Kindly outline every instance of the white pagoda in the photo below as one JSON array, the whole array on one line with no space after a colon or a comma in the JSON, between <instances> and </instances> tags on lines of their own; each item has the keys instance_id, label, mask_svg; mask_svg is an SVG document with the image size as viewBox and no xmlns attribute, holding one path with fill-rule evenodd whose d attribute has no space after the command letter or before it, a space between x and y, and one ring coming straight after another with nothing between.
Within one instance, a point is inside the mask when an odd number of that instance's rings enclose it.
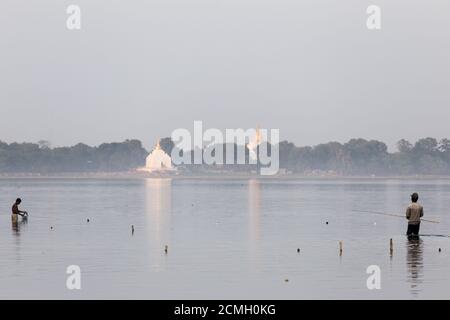
<instances>
[{"instance_id":1,"label":"white pagoda","mask_svg":"<svg viewBox=\"0 0 450 320\"><path fill-rule=\"evenodd\" d=\"M160 146L159 140L157 144L151 153L147 156L146 160L146 164L144 168L140 168L139 171L154 172L169 171L174 170L172 163L171 158Z\"/></svg>"}]
</instances>

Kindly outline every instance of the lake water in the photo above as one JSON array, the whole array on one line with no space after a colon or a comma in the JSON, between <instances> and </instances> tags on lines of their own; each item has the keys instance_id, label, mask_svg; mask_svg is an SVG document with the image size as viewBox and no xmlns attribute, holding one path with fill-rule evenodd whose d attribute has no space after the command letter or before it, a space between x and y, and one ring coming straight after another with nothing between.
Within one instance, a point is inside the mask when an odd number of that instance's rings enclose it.
<instances>
[{"instance_id":1,"label":"lake water","mask_svg":"<svg viewBox=\"0 0 450 320\"><path fill-rule=\"evenodd\" d=\"M342 179L318 180L197 179L0 179L0 298L52 298L75 299L87 298L164 299L383 299L450 299L450 238L424 235L419 241L409 242L405 236L406 219L352 211L367 210L403 214L412 192L418 191L428 219L440 220L439 224L422 222L421 233L431 235L450 235L450 217L447 209L450 202L450 180ZM24 200L20 208L31 213L28 221L15 228L11 225L10 208L18 195ZM66 267L77 264L81 269L81 290L67 290L66 285ZM379 265L381 272L381 290L369 290L366 285L368 265ZM394 242L393 256L389 252L389 238ZM339 255L339 241L343 241L343 255ZM131 234L131 225L135 225L135 233Z\"/></svg>"}]
</instances>

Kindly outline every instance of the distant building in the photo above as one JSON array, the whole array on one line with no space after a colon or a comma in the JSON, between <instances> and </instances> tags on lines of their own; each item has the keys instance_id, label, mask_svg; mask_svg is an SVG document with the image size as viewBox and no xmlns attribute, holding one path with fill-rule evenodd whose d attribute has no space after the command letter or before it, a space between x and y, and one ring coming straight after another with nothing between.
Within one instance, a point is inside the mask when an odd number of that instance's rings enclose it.
<instances>
[{"instance_id":1,"label":"distant building","mask_svg":"<svg viewBox=\"0 0 450 320\"><path fill-rule=\"evenodd\" d=\"M262 138L263 138L260 130L258 126L256 129L255 135L250 141L247 145L248 151L249 149L249 156L251 160L256 161L256 174L260 174L261 172L261 165L259 157L259 151L260 145L262 142Z\"/></svg>"},{"instance_id":2,"label":"distant building","mask_svg":"<svg viewBox=\"0 0 450 320\"><path fill-rule=\"evenodd\" d=\"M153 172L172 171L176 169L172 165L171 157L163 150L161 149L159 141L151 153L147 156L146 160L146 164L144 168L138 168L139 171Z\"/></svg>"}]
</instances>

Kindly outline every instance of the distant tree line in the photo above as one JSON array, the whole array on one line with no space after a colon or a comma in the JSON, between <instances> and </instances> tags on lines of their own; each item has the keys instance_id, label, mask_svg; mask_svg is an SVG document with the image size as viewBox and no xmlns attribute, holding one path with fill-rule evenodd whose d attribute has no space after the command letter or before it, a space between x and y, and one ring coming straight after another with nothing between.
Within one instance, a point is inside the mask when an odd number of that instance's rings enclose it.
<instances>
[{"instance_id":1,"label":"distant tree line","mask_svg":"<svg viewBox=\"0 0 450 320\"><path fill-rule=\"evenodd\" d=\"M423 138L413 144L403 139L397 143L398 151L389 153L385 143L375 140L353 139L345 143L331 142L314 146L299 147L288 141L283 141L279 143L280 167L293 173L306 174L317 172L331 172L338 175L450 175L450 140L444 139L439 141L434 138ZM93 147L80 143L71 147L63 147L51 148L50 143L43 141L36 143L14 143L8 144L0 141L0 173L31 173L102 172L113 172L128 171L145 165L145 159L148 153L139 140L128 140L118 143L106 143ZM175 145L169 138L165 138L160 141L161 148L170 154ZM250 170L253 166L241 166L225 165L219 166L221 170ZM188 171L195 172L212 169L204 165L187 166ZM226 149L223 145L224 157L226 157ZM247 150L244 157L248 158ZM234 150L238 149L235 144Z\"/></svg>"},{"instance_id":2,"label":"distant tree line","mask_svg":"<svg viewBox=\"0 0 450 320\"><path fill-rule=\"evenodd\" d=\"M141 142L137 140L127 140L120 143L106 143L102 144L97 147L93 147L80 143L71 147L64 147L50 148L49 143L42 141L38 143L14 143L8 144L0 141L0 173L54 173L77 172L107 172L126 171L137 167L142 166L148 153L142 146Z\"/></svg>"},{"instance_id":3,"label":"distant tree line","mask_svg":"<svg viewBox=\"0 0 450 320\"><path fill-rule=\"evenodd\" d=\"M398 152L389 153L386 144L377 140L353 139L343 144L336 142L331 142L311 147L297 147L293 144L286 141L280 142L280 166L294 172L303 173L316 170L325 171L333 171L340 175L450 175L450 140L444 139L438 142L435 138L423 138L413 144L403 139L397 143Z\"/></svg>"}]
</instances>

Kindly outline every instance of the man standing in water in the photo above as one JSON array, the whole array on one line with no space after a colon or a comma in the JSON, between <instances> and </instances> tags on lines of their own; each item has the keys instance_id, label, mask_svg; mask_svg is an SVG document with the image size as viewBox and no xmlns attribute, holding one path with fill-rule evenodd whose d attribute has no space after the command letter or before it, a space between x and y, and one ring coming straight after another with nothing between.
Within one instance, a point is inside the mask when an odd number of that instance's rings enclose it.
<instances>
[{"instance_id":1,"label":"man standing in water","mask_svg":"<svg viewBox=\"0 0 450 320\"><path fill-rule=\"evenodd\" d=\"M408 223L407 236L418 236L420 227L421 217L423 217L424 213L423 206L418 203L419 196L416 192L411 195L411 199L412 203L407 207L406 214L406 218L408 219Z\"/></svg>"},{"instance_id":2,"label":"man standing in water","mask_svg":"<svg viewBox=\"0 0 450 320\"><path fill-rule=\"evenodd\" d=\"M18 206L19 206L22 200L19 198L18 197L12 207L12 221L13 223L17 223L18 221L18 216L27 217L28 215L29 214L25 211L23 211L19 210Z\"/></svg>"}]
</instances>

